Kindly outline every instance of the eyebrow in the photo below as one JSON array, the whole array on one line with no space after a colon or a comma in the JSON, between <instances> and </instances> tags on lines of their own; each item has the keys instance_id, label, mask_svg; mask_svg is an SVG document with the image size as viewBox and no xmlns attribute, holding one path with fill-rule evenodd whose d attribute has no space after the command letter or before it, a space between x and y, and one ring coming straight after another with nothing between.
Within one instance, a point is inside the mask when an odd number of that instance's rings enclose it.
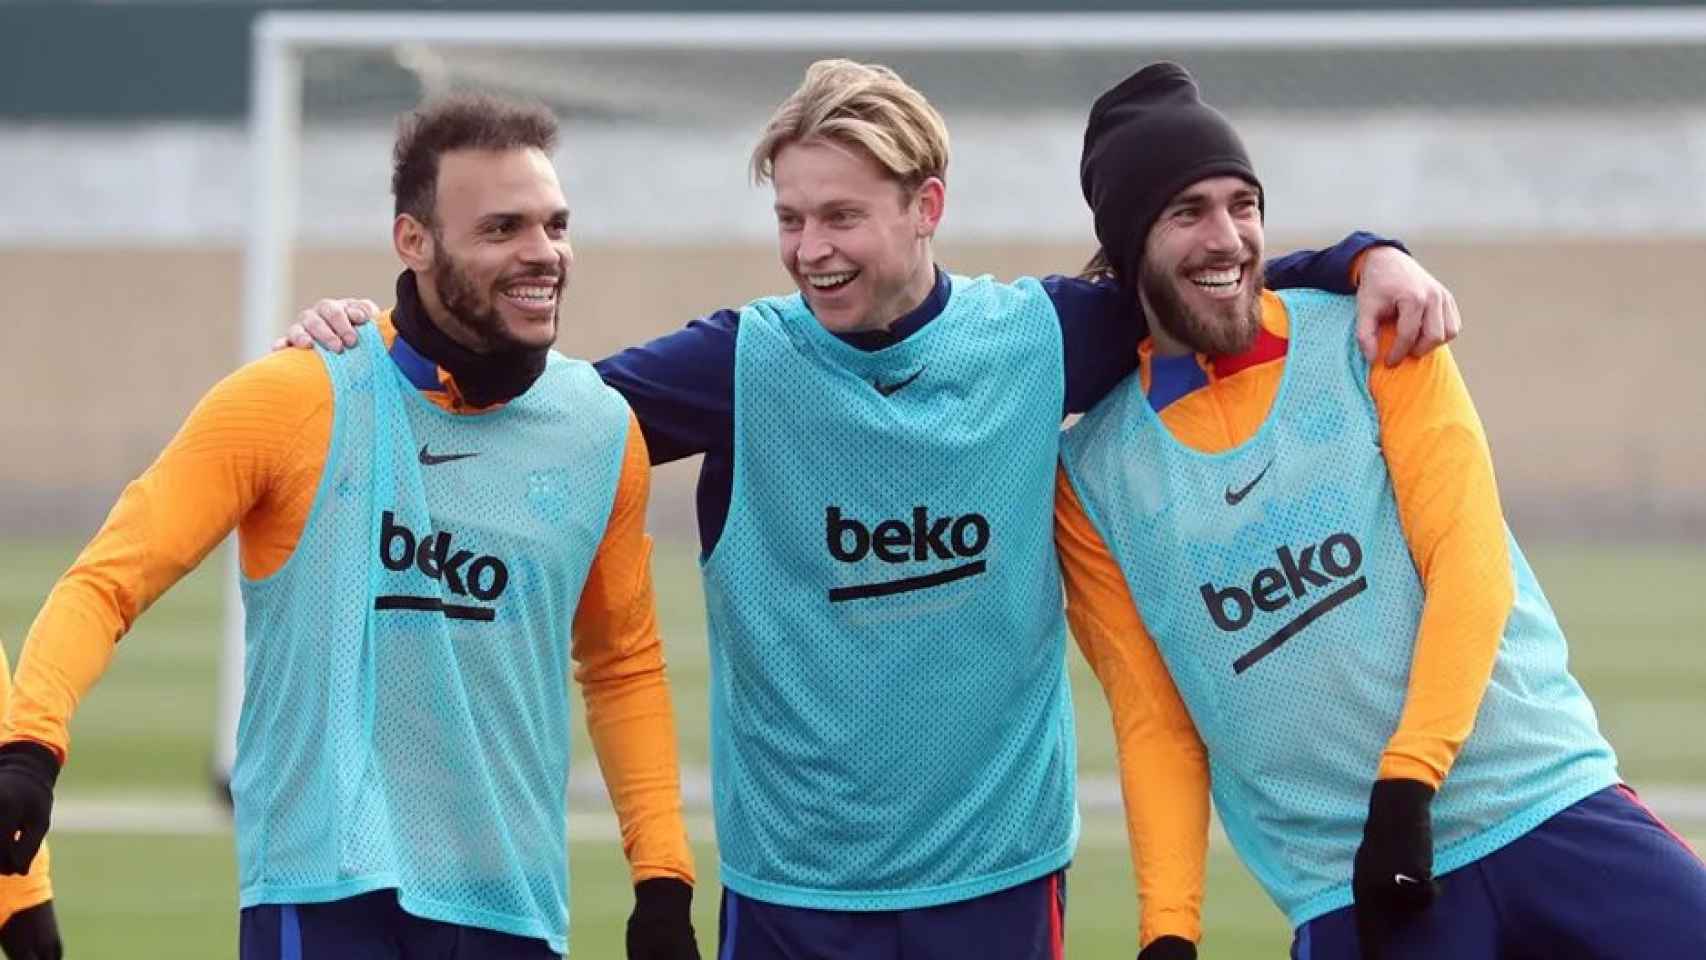
<instances>
[{"instance_id":1,"label":"eyebrow","mask_svg":"<svg viewBox=\"0 0 1706 960\"><path fill-rule=\"evenodd\" d=\"M502 211L485 214L476 221L476 227L484 227L493 226L507 222L524 221L529 218L526 213L518 211ZM552 211L544 220L568 219L570 212L567 207L560 207Z\"/></svg>"}]
</instances>

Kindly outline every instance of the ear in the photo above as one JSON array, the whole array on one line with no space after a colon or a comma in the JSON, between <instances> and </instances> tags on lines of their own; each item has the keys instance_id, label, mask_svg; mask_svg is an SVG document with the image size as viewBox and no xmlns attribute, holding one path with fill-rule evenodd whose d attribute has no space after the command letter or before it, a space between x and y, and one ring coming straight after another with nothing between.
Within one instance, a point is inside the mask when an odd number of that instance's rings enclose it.
<instances>
[{"instance_id":1,"label":"ear","mask_svg":"<svg viewBox=\"0 0 1706 960\"><path fill-rule=\"evenodd\" d=\"M918 233L921 238L929 238L934 235L945 212L945 195L946 189L944 181L937 177L929 177L916 189L913 201L918 214Z\"/></svg>"},{"instance_id":2,"label":"ear","mask_svg":"<svg viewBox=\"0 0 1706 960\"><path fill-rule=\"evenodd\" d=\"M401 213L395 217L393 227L393 239L395 251L406 267L417 272L430 269L434 261L434 239L431 229L411 214Z\"/></svg>"}]
</instances>

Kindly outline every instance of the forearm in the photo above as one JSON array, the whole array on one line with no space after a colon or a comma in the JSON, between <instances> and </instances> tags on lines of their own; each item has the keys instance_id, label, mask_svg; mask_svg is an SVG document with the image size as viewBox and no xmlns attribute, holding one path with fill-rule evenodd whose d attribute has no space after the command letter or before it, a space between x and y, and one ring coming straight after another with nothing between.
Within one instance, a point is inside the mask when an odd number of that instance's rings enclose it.
<instances>
[{"instance_id":1,"label":"forearm","mask_svg":"<svg viewBox=\"0 0 1706 960\"><path fill-rule=\"evenodd\" d=\"M1206 751L1155 642L1144 627L1122 573L1062 473L1056 491L1056 538L1063 573L1068 617L1075 639L1102 685L1112 713L1132 858L1140 892L1142 944L1168 934L1194 941L1199 938L1207 846L1209 779Z\"/></svg>"},{"instance_id":2,"label":"forearm","mask_svg":"<svg viewBox=\"0 0 1706 960\"><path fill-rule=\"evenodd\" d=\"M657 877L673 877L693 883L694 869L682 814L676 729L668 685L660 656L654 668L583 685L588 731L618 820L624 853L634 882Z\"/></svg>"},{"instance_id":3,"label":"forearm","mask_svg":"<svg viewBox=\"0 0 1706 960\"><path fill-rule=\"evenodd\" d=\"M575 678L583 688L588 730L619 821L624 848L635 882L656 877L673 877L692 882L693 867L682 818L676 732L657 620L650 566L651 542L643 530L649 490L648 450L637 420L631 420L620 480L607 529L585 583L574 623Z\"/></svg>"},{"instance_id":4,"label":"forearm","mask_svg":"<svg viewBox=\"0 0 1706 960\"><path fill-rule=\"evenodd\" d=\"M1404 710L1379 764L1379 777L1415 779L1438 789L1470 732L1493 669L1515 592L1508 542L1489 452L1482 427L1448 349L1371 375L1370 385L1381 420L1382 446L1390 471L1400 519L1425 595L1417 632Z\"/></svg>"},{"instance_id":5,"label":"forearm","mask_svg":"<svg viewBox=\"0 0 1706 960\"><path fill-rule=\"evenodd\" d=\"M1405 250L1400 242L1362 231L1355 231L1333 246L1322 250L1302 250L1269 260L1265 265L1267 285L1274 289L1309 287L1344 294L1356 293L1359 258L1369 249L1379 246L1393 246Z\"/></svg>"},{"instance_id":6,"label":"forearm","mask_svg":"<svg viewBox=\"0 0 1706 960\"><path fill-rule=\"evenodd\" d=\"M210 490L205 511L195 510L193 524L180 526L167 535L158 530L161 489L175 472L169 449L164 468L159 464L127 487L102 528L52 589L28 634L16 674L4 740L30 739L51 747L64 761L69 745L68 723L80 702L111 663L118 641L129 631L139 616L170 586L191 569L230 531L233 519ZM188 518L180 509L173 516Z\"/></svg>"}]
</instances>

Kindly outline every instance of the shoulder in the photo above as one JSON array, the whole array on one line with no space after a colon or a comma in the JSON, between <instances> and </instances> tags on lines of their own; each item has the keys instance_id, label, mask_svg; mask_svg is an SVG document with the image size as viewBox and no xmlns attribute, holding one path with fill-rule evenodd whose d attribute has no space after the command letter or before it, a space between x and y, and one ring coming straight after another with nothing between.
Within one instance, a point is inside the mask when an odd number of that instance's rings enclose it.
<instances>
[{"instance_id":1,"label":"shoulder","mask_svg":"<svg viewBox=\"0 0 1706 960\"><path fill-rule=\"evenodd\" d=\"M317 401L330 402L332 395L331 381L325 360L319 354L319 350L286 349L274 352L244 365L223 379L210 390L206 400L222 404L286 404L298 408L315 405Z\"/></svg>"}]
</instances>

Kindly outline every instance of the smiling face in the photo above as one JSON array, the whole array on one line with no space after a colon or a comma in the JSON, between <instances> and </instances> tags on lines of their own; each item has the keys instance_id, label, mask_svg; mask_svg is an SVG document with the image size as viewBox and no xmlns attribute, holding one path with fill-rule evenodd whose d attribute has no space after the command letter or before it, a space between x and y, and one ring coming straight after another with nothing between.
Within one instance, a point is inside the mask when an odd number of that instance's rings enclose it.
<instances>
[{"instance_id":1,"label":"smiling face","mask_svg":"<svg viewBox=\"0 0 1706 960\"><path fill-rule=\"evenodd\" d=\"M1150 318L1157 351L1165 354L1200 353L1222 355L1241 353L1252 345L1260 327L1260 299L1264 281L1262 262L1264 240L1259 189L1240 177L1218 176L1195 182L1169 200L1147 235L1138 286L1144 309Z\"/></svg>"},{"instance_id":2,"label":"smiling face","mask_svg":"<svg viewBox=\"0 0 1706 960\"><path fill-rule=\"evenodd\" d=\"M936 280L930 241L941 218L946 190L940 178L928 177L917 187L907 188L863 149L823 139L810 139L788 144L775 154L773 176L780 259L822 326L836 334L886 328L925 300Z\"/></svg>"},{"instance_id":3,"label":"smiling face","mask_svg":"<svg viewBox=\"0 0 1706 960\"><path fill-rule=\"evenodd\" d=\"M533 147L501 150L466 149L444 152L439 162L431 224L425 224L408 214L398 214L394 230L399 255L416 274L423 304L445 333L464 346L479 353L550 347L556 337L561 298L574 259L568 236L568 209L555 172L546 153Z\"/></svg>"}]
</instances>

